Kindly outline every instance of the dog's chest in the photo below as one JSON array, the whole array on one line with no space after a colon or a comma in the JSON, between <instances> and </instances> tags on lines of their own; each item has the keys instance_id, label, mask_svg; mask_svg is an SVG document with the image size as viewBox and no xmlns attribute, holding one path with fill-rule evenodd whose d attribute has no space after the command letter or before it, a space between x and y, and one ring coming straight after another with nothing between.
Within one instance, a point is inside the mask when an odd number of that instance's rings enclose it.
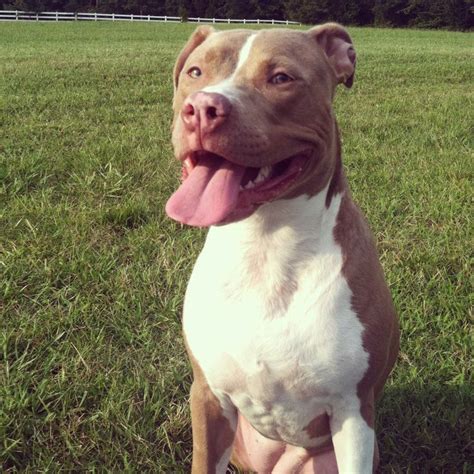
<instances>
[{"instance_id":1,"label":"dog's chest","mask_svg":"<svg viewBox=\"0 0 474 474\"><path fill-rule=\"evenodd\" d=\"M300 444L308 443L304 429L311 419L330 411L332 397L355 390L367 367L367 355L362 346L362 325L350 307L351 292L342 274L342 252L333 239L334 214L322 219L326 227L317 237L302 235L293 228L280 229L255 240L244 235L252 229L235 227L234 235L220 229L213 229L196 264L186 294L184 316L184 330L189 347L204 373L211 388L224 405L230 400L256 429L266 436Z\"/></svg>"}]
</instances>

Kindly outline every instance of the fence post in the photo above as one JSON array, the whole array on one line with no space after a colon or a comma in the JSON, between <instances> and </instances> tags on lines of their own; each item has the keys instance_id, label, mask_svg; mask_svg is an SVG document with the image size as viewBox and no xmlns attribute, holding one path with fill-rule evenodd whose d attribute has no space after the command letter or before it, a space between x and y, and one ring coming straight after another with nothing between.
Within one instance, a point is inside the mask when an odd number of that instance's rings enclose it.
<instances>
[{"instance_id":1,"label":"fence post","mask_svg":"<svg viewBox=\"0 0 474 474\"><path fill-rule=\"evenodd\" d=\"M167 16L164 17L164 22L167 22Z\"/></svg>"},{"instance_id":2,"label":"fence post","mask_svg":"<svg viewBox=\"0 0 474 474\"><path fill-rule=\"evenodd\" d=\"M115 15L116 14L112 13L112 20L114 23L115 19Z\"/></svg>"},{"instance_id":3,"label":"fence post","mask_svg":"<svg viewBox=\"0 0 474 474\"><path fill-rule=\"evenodd\" d=\"M230 24L230 19L228 19L228 24Z\"/></svg>"},{"instance_id":4,"label":"fence post","mask_svg":"<svg viewBox=\"0 0 474 474\"><path fill-rule=\"evenodd\" d=\"M97 21L97 14L95 11L94 16L94 21Z\"/></svg>"},{"instance_id":5,"label":"fence post","mask_svg":"<svg viewBox=\"0 0 474 474\"><path fill-rule=\"evenodd\" d=\"M56 10L56 22L60 21L59 20L58 13Z\"/></svg>"},{"instance_id":6,"label":"fence post","mask_svg":"<svg viewBox=\"0 0 474 474\"><path fill-rule=\"evenodd\" d=\"M289 25L289 21L287 19L286 21L286 25Z\"/></svg>"},{"instance_id":7,"label":"fence post","mask_svg":"<svg viewBox=\"0 0 474 474\"><path fill-rule=\"evenodd\" d=\"M15 13L15 18L18 22L18 10L16 10Z\"/></svg>"},{"instance_id":8,"label":"fence post","mask_svg":"<svg viewBox=\"0 0 474 474\"><path fill-rule=\"evenodd\" d=\"M200 17L198 17L198 23L200 23Z\"/></svg>"},{"instance_id":9,"label":"fence post","mask_svg":"<svg viewBox=\"0 0 474 474\"><path fill-rule=\"evenodd\" d=\"M36 13L36 21L39 21L39 13Z\"/></svg>"},{"instance_id":10,"label":"fence post","mask_svg":"<svg viewBox=\"0 0 474 474\"><path fill-rule=\"evenodd\" d=\"M78 14L76 11L74 14L74 21L78 21Z\"/></svg>"},{"instance_id":11,"label":"fence post","mask_svg":"<svg viewBox=\"0 0 474 474\"><path fill-rule=\"evenodd\" d=\"M272 25L276 24L274 23L274 19L272 19Z\"/></svg>"},{"instance_id":12,"label":"fence post","mask_svg":"<svg viewBox=\"0 0 474 474\"><path fill-rule=\"evenodd\" d=\"M150 13L148 16L148 20L150 23Z\"/></svg>"},{"instance_id":13,"label":"fence post","mask_svg":"<svg viewBox=\"0 0 474 474\"><path fill-rule=\"evenodd\" d=\"M260 24L260 20L258 18L257 20L257 24Z\"/></svg>"},{"instance_id":14,"label":"fence post","mask_svg":"<svg viewBox=\"0 0 474 474\"><path fill-rule=\"evenodd\" d=\"M243 24L246 24L246 19L243 19Z\"/></svg>"},{"instance_id":15,"label":"fence post","mask_svg":"<svg viewBox=\"0 0 474 474\"><path fill-rule=\"evenodd\" d=\"M132 12L131 17L131 18L132 23L134 20L134 16Z\"/></svg>"},{"instance_id":16,"label":"fence post","mask_svg":"<svg viewBox=\"0 0 474 474\"><path fill-rule=\"evenodd\" d=\"M212 23L215 24L215 19L214 17Z\"/></svg>"}]
</instances>

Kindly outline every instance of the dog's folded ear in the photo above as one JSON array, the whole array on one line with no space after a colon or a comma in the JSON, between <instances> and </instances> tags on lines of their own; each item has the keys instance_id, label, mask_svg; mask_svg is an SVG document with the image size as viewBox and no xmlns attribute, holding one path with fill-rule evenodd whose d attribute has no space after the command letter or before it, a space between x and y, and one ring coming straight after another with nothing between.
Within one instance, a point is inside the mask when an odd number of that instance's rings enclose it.
<instances>
[{"instance_id":1,"label":"dog's folded ear","mask_svg":"<svg viewBox=\"0 0 474 474\"><path fill-rule=\"evenodd\" d=\"M216 31L213 27L209 26L199 26L193 33L189 39L180 53L175 64L173 73L174 85L174 89L175 93L178 85L179 77L182 70L187 59L194 49L204 42L210 34Z\"/></svg>"},{"instance_id":2,"label":"dog's folded ear","mask_svg":"<svg viewBox=\"0 0 474 474\"><path fill-rule=\"evenodd\" d=\"M356 55L351 38L347 30L337 23L327 23L325 24L316 26L307 32L314 39L315 39L325 54L336 75L338 83L343 83L346 87L350 88L353 84L355 69Z\"/></svg>"}]
</instances>

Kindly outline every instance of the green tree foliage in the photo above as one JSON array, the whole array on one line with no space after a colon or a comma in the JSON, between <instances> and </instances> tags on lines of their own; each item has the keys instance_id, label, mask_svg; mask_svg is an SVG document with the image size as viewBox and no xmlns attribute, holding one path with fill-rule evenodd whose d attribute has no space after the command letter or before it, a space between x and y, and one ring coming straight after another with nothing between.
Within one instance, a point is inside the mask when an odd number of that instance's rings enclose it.
<instances>
[{"instance_id":1,"label":"green tree foliage","mask_svg":"<svg viewBox=\"0 0 474 474\"><path fill-rule=\"evenodd\" d=\"M336 21L348 25L371 25L396 27L447 28L465 30L473 28L474 10L474 0L6 0L0 0L0 8L33 11L89 11L180 16L184 19L191 17L256 19L286 19L299 21L306 24L315 24L327 21Z\"/></svg>"},{"instance_id":2,"label":"green tree foliage","mask_svg":"<svg viewBox=\"0 0 474 474\"><path fill-rule=\"evenodd\" d=\"M249 18L255 18L254 6L253 2L249 2L248 0L227 0L224 4L225 17L230 18L240 19Z\"/></svg>"},{"instance_id":3,"label":"green tree foliage","mask_svg":"<svg viewBox=\"0 0 474 474\"><path fill-rule=\"evenodd\" d=\"M204 15L207 18L215 18L217 15L217 10L218 4L217 0L209 0L207 3L206 9Z\"/></svg>"},{"instance_id":4,"label":"green tree foliage","mask_svg":"<svg viewBox=\"0 0 474 474\"><path fill-rule=\"evenodd\" d=\"M411 0L403 11L409 18L409 26L435 28L452 26L456 28L468 27L470 12L470 7L472 8L474 2L463 0ZM471 25L472 27L472 15L471 17Z\"/></svg>"},{"instance_id":5,"label":"green tree foliage","mask_svg":"<svg viewBox=\"0 0 474 474\"><path fill-rule=\"evenodd\" d=\"M200 17L204 17L206 16L206 12L208 5L208 0L193 0L192 3L193 9L196 16Z\"/></svg>"},{"instance_id":6,"label":"green tree foliage","mask_svg":"<svg viewBox=\"0 0 474 474\"><path fill-rule=\"evenodd\" d=\"M328 20L330 11L329 5L330 1L328 0L287 0L285 3L285 12L287 17L292 20L313 24L321 23Z\"/></svg>"},{"instance_id":7,"label":"green tree foliage","mask_svg":"<svg viewBox=\"0 0 474 474\"><path fill-rule=\"evenodd\" d=\"M286 19L285 9L283 0L252 0L251 2L253 5L253 11L255 12L256 18L263 19Z\"/></svg>"},{"instance_id":8,"label":"green tree foliage","mask_svg":"<svg viewBox=\"0 0 474 474\"><path fill-rule=\"evenodd\" d=\"M474 0L375 0L373 9L374 15L374 21L376 25L389 26L406 27L404 26L427 28L449 28L466 30L473 27L474 9Z\"/></svg>"}]
</instances>

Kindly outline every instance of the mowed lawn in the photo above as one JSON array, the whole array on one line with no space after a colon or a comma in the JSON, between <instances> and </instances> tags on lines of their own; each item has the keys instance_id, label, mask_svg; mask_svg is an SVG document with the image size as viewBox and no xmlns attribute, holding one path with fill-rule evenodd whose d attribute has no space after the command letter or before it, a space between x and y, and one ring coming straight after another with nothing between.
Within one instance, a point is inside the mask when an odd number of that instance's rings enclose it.
<instances>
[{"instance_id":1,"label":"mowed lawn","mask_svg":"<svg viewBox=\"0 0 474 474\"><path fill-rule=\"evenodd\" d=\"M0 157L0 465L3 472L87 471L180 473L189 471L191 450L190 420L187 399L191 378L180 329L181 308L186 283L206 232L180 226L166 217L163 206L177 184L179 173L170 145L172 86L171 75L174 59L194 26L126 23L0 23L1 140ZM377 424L383 472L427 472L466 473L474 471L472 353L472 212L473 35L450 32L351 28L359 58L354 88L339 91L335 105L343 138L344 162L354 195L372 225L401 322L402 340L398 364L379 404Z\"/></svg>"}]
</instances>

